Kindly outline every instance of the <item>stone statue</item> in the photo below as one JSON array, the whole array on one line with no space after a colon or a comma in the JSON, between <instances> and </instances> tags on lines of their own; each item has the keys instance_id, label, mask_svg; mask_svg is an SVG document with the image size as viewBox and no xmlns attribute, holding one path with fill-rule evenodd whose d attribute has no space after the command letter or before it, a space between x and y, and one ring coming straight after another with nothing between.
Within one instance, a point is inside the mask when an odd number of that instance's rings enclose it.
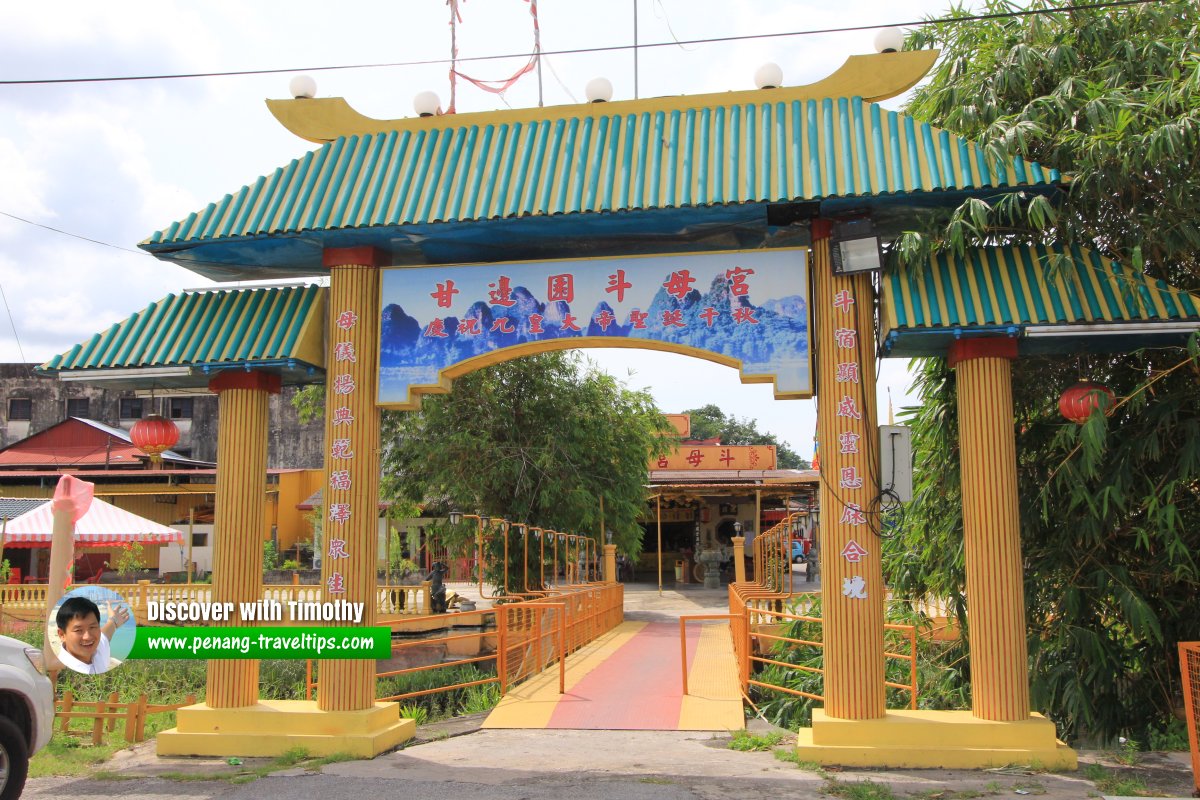
<instances>
[{"instance_id":1,"label":"stone statue","mask_svg":"<svg viewBox=\"0 0 1200 800\"><path fill-rule=\"evenodd\" d=\"M426 575L426 580L430 582L430 600L432 613L446 613L448 606L444 578L448 571L447 565L439 560L432 564L431 571Z\"/></svg>"}]
</instances>

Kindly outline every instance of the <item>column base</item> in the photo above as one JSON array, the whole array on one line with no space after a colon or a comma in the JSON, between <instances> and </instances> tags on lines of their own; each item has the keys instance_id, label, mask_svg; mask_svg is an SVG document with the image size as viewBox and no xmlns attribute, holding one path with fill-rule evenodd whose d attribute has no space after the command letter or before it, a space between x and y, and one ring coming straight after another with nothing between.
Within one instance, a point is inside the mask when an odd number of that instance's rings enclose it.
<instances>
[{"instance_id":1,"label":"column base","mask_svg":"<svg viewBox=\"0 0 1200 800\"><path fill-rule=\"evenodd\" d=\"M1031 714L1029 719L1012 722L996 722L977 718L969 711L890 711L882 718L866 720L848 720L828 717L822 709L814 709L812 727L799 730L796 749L799 759L826 765L905 768L973 768L996 767L1012 764L1031 765L1050 770L1073 770L1077 768L1077 753L1056 739L1055 725L1040 714Z\"/></svg>"},{"instance_id":2,"label":"column base","mask_svg":"<svg viewBox=\"0 0 1200 800\"><path fill-rule=\"evenodd\" d=\"M398 704L378 702L373 708L359 711L319 711L314 701L260 700L257 705L238 708L212 708L203 703L179 709L177 713L177 727L158 733L157 752L158 756L253 757L278 757L290 749L301 747L314 757L345 753L361 758L370 758L392 749L415 736L414 720L400 718Z\"/></svg>"}]
</instances>

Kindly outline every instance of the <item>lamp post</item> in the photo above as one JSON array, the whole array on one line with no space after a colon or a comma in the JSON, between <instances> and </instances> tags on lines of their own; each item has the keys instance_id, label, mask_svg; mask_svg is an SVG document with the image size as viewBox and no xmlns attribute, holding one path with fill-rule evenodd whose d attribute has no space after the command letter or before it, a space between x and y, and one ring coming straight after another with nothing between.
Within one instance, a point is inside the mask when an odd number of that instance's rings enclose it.
<instances>
[{"instance_id":1,"label":"lamp post","mask_svg":"<svg viewBox=\"0 0 1200 800\"><path fill-rule=\"evenodd\" d=\"M734 570L734 583L741 583L746 580L745 559L745 540L742 535L743 527L741 521L734 521L734 527L735 534L732 540Z\"/></svg>"},{"instance_id":2,"label":"lamp post","mask_svg":"<svg viewBox=\"0 0 1200 800\"><path fill-rule=\"evenodd\" d=\"M509 595L508 567L509 557L509 535L512 525L505 517L498 522L503 532L503 556L502 569L504 581L503 589L505 597Z\"/></svg>"},{"instance_id":3,"label":"lamp post","mask_svg":"<svg viewBox=\"0 0 1200 800\"><path fill-rule=\"evenodd\" d=\"M615 583L618 579L616 564L616 546L613 542L614 534L611 529L605 529L605 535L606 543L604 546L604 573L603 578L606 582Z\"/></svg>"}]
</instances>

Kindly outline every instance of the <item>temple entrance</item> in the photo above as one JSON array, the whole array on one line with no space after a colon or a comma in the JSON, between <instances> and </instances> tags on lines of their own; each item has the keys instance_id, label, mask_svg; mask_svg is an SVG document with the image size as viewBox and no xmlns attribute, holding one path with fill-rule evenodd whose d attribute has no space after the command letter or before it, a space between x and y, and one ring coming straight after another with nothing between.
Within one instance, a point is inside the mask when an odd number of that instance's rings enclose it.
<instances>
[{"instance_id":1,"label":"temple entrance","mask_svg":"<svg viewBox=\"0 0 1200 800\"><path fill-rule=\"evenodd\" d=\"M913 269L882 269L881 248L927 210L1019 192L1056 197L1064 184L1057 172L1019 158L998 160L974 144L876 104L913 86L938 56L920 51L858 56L818 84L699 96L390 120L367 119L338 98L271 101L272 112L318 149L150 236L143 249L217 280L330 275L316 314L250 292L246 306L268 312L248 331L246 307L226 318L218 352L144 349L141 329L114 332L120 342L85 343L46 367L46 371L115 371L131 384L205 388L220 395L220 466L212 593L220 601L257 600L262 594L261 545L253 533L263 514L267 397L288 383L326 378L324 597L364 604L366 625L386 616L376 586L380 407L410 408L473 369L529 353L594 346L664 349L737 367L744 382L769 383L779 398L820 396L817 425L822 464L818 481L824 639L822 704L797 744L804 760L877 766L959 766L1038 761L1048 767L1073 767L1074 753L1056 742L1054 723L1030 712L1009 363L1027 352L1069 352L1137 321L1140 341L1179 341L1180 332L1149 323L1200 316L1193 298L1084 251L1037 246L988 247ZM880 462L875 361L878 355L945 357L957 371L962 462L964 544L971 623L972 708L954 713L886 708ZM316 753L378 754L412 735L412 725L376 694L377 664L369 659L324 659L315 700L284 708L259 699L256 661L211 661L207 702L179 713L179 729L159 735L160 754L277 755L300 743ZM648 623L635 631L619 618L614 553L601 530L561 535L572 548L556 598L529 598L499 609L510 650L497 658L526 678L553 662L542 623L572 619L575 651L608 649L627 674L665 657L667 634ZM715 511L669 522L667 540L705 565L704 578L716 592L724 547L754 532L755 582L735 577L726 616L734 644L747 641L746 628L782 618L790 531L762 532L761 483L724 481ZM699 445L655 468L682 474L655 484L656 501L684 509L696 494L693 470L740 456ZM686 620L680 682L703 657L708 629L693 635ZM661 691L637 700L681 726L688 694L672 706ZM599 668L576 675L579 696L598 697L615 679ZM279 715L278 731L260 735L263 710ZM585 580L602 559L608 581ZM740 653L739 676L745 686L749 654ZM582 724L564 704L558 720ZM193 341L191 325L177 331L178 341Z\"/></svg>"}]
</instances>

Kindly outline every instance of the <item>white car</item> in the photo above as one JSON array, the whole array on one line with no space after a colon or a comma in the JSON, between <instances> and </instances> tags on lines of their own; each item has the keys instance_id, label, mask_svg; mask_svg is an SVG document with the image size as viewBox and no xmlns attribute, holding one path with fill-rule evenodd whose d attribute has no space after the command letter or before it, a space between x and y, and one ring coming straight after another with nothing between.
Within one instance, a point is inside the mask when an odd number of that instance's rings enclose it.
<instances>
[{"instance_id":1,"label":"white car","mask_svg":"<svg viewBox=\"0 0 1200 800\"><path fill-rule=\"evenodd\" d=\"M54 699L53 688L45 673L42 651L10 637L0 636L0 800L12 800L20 796L27 778L29 758L48 742L52 733L54 714Z\"/></svg>"}]
</instances>

